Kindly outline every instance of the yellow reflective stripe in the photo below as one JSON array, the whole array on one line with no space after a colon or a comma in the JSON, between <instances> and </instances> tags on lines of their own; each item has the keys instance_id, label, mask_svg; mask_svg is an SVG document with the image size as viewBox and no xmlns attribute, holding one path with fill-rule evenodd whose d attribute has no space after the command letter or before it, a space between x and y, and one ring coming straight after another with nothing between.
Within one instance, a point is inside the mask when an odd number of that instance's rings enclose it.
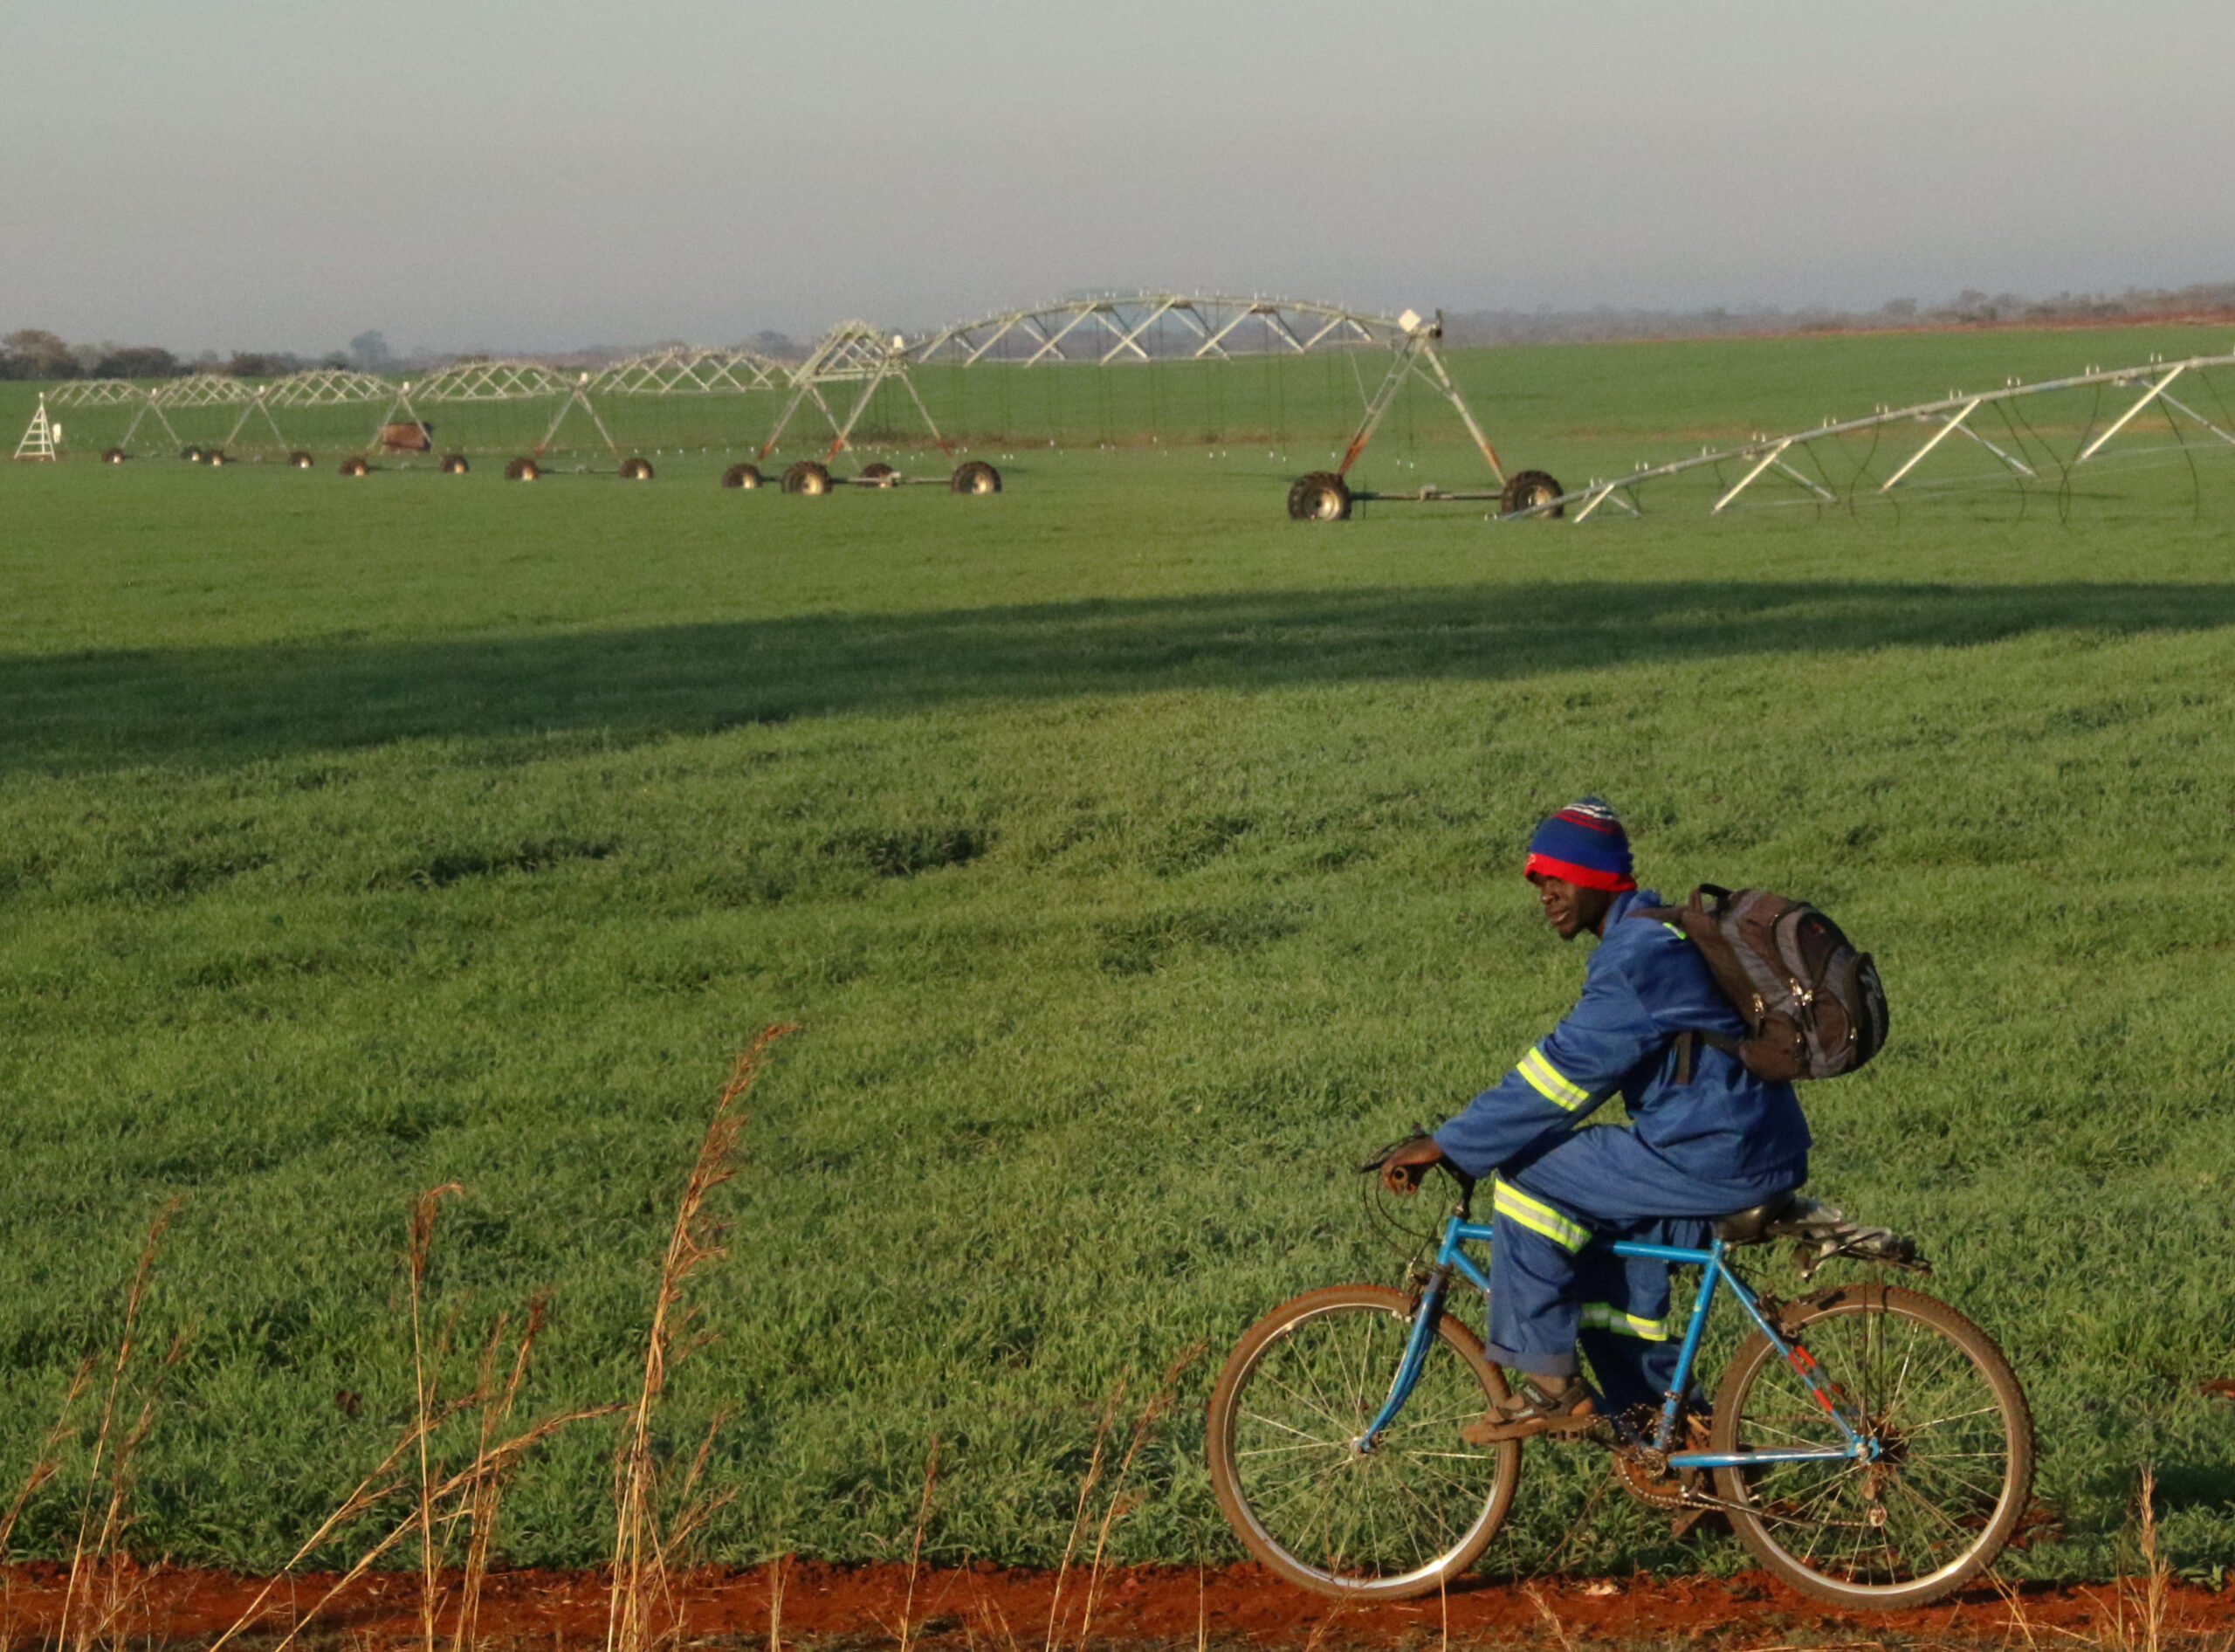
<instances>
[{"instance_id":1,"label":"yellow reflective stripe","mask_svg":"<svg viewBox=\"0 0 2235 1652\"><path fill-rule=\"evenodd\" d=\"M1544 1057L1540 1046L1531 1049L1518 1063L1517 1070L1528 1083L1546 1098L1566 1111L1573 1112L1590 1099L1588 1092L1569 1081Z\"/></svg>"},{"instance_id":2,"label":"yellow reflective stripe","mask_svg":"<svg viewBox=\"0 0 2235 1652\"><path fill-rule=\"evenodd\" d=\"M1495 1185L1493 1201L1494 1212L1555 1242L1571 1252L1581 1249L1590 1241L1589 1232L1552 1208L1536 1200L1500 1180Z\"/></svg>"},{"instance_id":3,"label":"yellow reflective stripe","mask_svg":"<svg viewBox=\"0 0 2235 1652\"><path fill-rule=\"evenodd\" d=\"M1583 1325L1653 1341L1667 1341L1669 1334L1665 1318L1650 1318L1631 1314L1610 1304L1594 1303L1582 1305L1580 1318Z\"/></svg>"}]
</instances>

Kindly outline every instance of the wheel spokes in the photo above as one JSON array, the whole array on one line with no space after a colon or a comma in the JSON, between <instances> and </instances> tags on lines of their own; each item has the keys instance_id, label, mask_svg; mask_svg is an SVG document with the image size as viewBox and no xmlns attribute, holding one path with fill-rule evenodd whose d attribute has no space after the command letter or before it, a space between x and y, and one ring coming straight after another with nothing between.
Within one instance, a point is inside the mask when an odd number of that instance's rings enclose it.
<instances>
[{"instance_id":1,"label":"wheel spokes","mask_svg":"<svg viewBox=\"0 0 2235 1652\"><path fill-rule=\"evenodd\" d=\"M1366 1579L1412 1574L1451 1552L1479 1523L1497 1484L1498 1458L1461 1448L1458 1429L1480 1414L1483 1397L1475 1370L1441 1338L1432 1343L1419 1383L1395 1420L1368 1451L1355 1443L1385 1401L1411 1327L1393 1313L1359 1311L1330 1312L1300 1321L1265 1347L1234 1414L1232 1459L1254 1519L1281 1548L1313 1569L1338 1577Z\"/></svg>"},{"instance_id":2,"label":"wheel spokes","mask_svg":"<svg viewBox=\"0 0 2235 1652\"><path fill-rule=\"evenodd\" d=\"M1805 1326L1809 1350L1854 1411L1846 1419L1875 1445L1876 1458L1765 1463L1747 1471L1748 1497L1774 1542L1805 1568L1840 1581L1878 1587L1915 1580L1959 1565L1992 1521L2012 1470L2006 1417L1990 1380L1960 1343L1927 1320L1889 1311L1856 1311L1826 1314ZM1736 1428L1741 1449L1845 1446L1846 1435L1785 1363L1769 1353L1755 1372Z\"/></svg>"}]
</instances>

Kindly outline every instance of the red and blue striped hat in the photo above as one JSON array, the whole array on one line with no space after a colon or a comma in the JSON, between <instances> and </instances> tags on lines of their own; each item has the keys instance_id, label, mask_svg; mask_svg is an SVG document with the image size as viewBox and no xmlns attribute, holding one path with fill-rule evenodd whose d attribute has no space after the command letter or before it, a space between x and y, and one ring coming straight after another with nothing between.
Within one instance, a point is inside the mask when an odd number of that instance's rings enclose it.
<instances>
[{"instance_id":1,"label":"red and blue striped hat","mask_svg":"<svg viewBox=\"0 0 2235 1652\"><path fill-rule=\"evenodd\" d=\"M1523 876L1550 875L1578 886L1617 892L1636 889L1630 848L1625 829L1612 807L1594 795L1579 800L1544 820L1531 836Z\"/></svg>"}]
</instances>

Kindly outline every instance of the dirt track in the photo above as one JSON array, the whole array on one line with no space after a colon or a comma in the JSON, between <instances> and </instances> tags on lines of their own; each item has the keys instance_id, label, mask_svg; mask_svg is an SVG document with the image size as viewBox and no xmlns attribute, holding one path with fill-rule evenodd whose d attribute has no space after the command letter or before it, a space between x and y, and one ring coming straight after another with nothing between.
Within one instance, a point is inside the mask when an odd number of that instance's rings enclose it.
<instances>
[{"instance_id":1,"label":"dirt track","mask_svg":"<svg viewBox=\"0 0 2235 1652\"><path fill-rule=\"evenodd\" d=\"M1109 1644L1425 1647L1449 1635L1465 1642L1716 1642L1735 1645L1921 1642L2115 1647L2144 1645L2141 1584L2025 1588L2013 1602L1989 1588L1927 1610L1867 1616L1834 1612L1752 1573L1732 1579L1550 1580L1525 1586L1483 1581L1422 1602L1345 1610L1245 1565L1205 1573L1172 1566L1111 1571L1100 1580L1084 1638ZM982 1565L966 1570L924 1570L914 1580L912 1609L906 1566L839 1567L797 1561L785 1565L778 1632L783 1642L897 1642L904 1616L915 1640L991 1652L1078 1644L1090 1580L1079 1570L1064 1580L1059 1631L1052 1635L1055 1575ZM483 1607L480 1640L494 1645L581 1646L602 1642L607 1604L602 1573L515 1572L492 1577ZM155 1569L120 1579L129 1609L112 1644L207 1643L232 1624L254 1599L259 1581L217 1573ZM694 1573L684 1592L685 1642L770 1642L772 1568ZM373 1646L416 1637L418 1593L416 1579L388 1573L354 1585L318 1617L308 1638ZM0 1637L10 1649L55 1646L66 1577L61 1566L0 1568ZM2235 1593L2175 1584L2170 1588L2162 1635L2225 1647L2235 1632ZM258 1639L284 1629L324 1594L334 1580L306 1575L275 1592Z\"/></svg>"}]
</instances>

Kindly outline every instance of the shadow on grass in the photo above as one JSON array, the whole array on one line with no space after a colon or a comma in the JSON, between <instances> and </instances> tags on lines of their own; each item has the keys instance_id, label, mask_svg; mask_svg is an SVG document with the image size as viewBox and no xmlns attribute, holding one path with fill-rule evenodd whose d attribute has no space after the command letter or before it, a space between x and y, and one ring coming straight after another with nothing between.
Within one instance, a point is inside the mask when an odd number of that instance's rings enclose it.
<instances>
[{"instance_id":1,"label":"shadow on grass","mask_svg":"<svg viewBox=\"0 0 2235 1652\"><path fill-rule=\"evenodd\" d=\"M525 637L398 642L334 641L244 647L121 651L0 660L0 766L65 772L162 761L232 762L418 737L492 737L587 730L622 740L849 711L900 709L980 698L1025 699L1211 686L1251 689L1317 683L1437 678L1509 679L1599 664L1907 646L1963 646L2053 630L2118 634L2197 630L2235 624L2235 584L2053 583L1990 587L1886 583L1599 582L1505 587L1260 593L871 616L822 616Z\"/></svg>"}]
</instances>

